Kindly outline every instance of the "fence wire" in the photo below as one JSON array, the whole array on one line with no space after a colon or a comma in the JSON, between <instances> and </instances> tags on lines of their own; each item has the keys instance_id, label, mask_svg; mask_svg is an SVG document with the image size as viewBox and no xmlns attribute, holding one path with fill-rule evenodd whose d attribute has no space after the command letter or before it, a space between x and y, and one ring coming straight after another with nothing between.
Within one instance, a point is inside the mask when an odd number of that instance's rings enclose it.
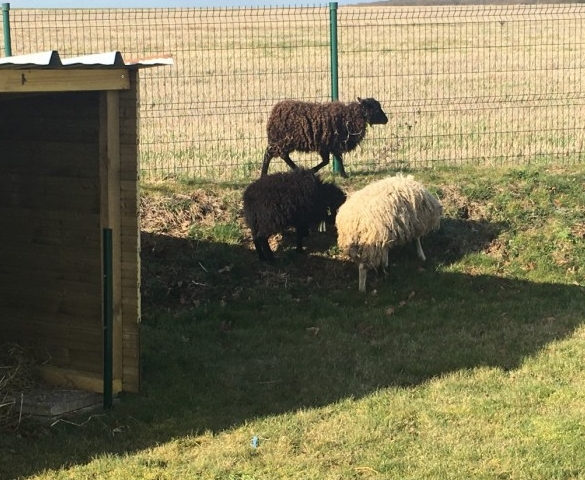
<instances>
[{"instance_id":1,"label":"fence wire","mask_svg":"<svg viewBox=\"0 0 585 480\"><path fill-rule=\"evenodd\" d=\"M376 97L390 116L388 125L372 127L358 149L344 156L349 173L449 165L518 165L533 162L575 163L584 160L584 69L585 59L584 4L393 7L339 6L337 12L339 99L352 102L357 97ZM145 69L140 72L141 172L144 179L184 176L223 180L257 177L266 145L265 125L272 104L285 98L324 102L331 98L330 6L246 8L11 10L12 54L16 55L55 49L64 57L118 50L127 58L173 54L174 66ZM294 154L300 164L313 165L319 160L315 154ZM270 171L286 168L284 163L274 159Z\"/></svg>"}]
</instances>

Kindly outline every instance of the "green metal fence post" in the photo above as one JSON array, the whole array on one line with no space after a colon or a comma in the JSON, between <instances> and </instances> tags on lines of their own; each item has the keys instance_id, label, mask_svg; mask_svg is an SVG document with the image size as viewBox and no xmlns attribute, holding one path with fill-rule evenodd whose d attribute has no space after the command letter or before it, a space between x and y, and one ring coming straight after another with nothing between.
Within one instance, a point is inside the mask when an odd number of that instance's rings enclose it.
<instances>
[{"instance_id":1,"label":"green metal fence post","mask_svg":"<svg viewBox=\"0 0 585 480\"><path fill-rule=\"evenodd\" d=\"M330 8L330 46L331 68L331 99L334 101L339 99L338 86L338 52L337 29L337 14L338 2L330 2L329 6ZM333 159L333 172L337 173L340 171L339 160L334 154Z\"/></svg>"},{"instance_id":2,"label":"green metal fence post","mask_svg":"<svg viewBox=\"0 0 585 480\"><path fill-rule=\"evenodd\" d=\"M4 40L4 44L5 56L12 56L11 44L10 27L9 13L10 7L10 3L2 3L3 26Z\"/></svg>"},{"instance_id":3,"label":"green metal fence post","mask_svg":"<svg viewBox=\"0 0 585 480\"><path fill-rule=\"evenodd\" d=\"M104 334L103 341L103 409L111 409L113 402L113 285L112 236L112 229L104 227L103 232L103 331Z\"/></svg>"}]
</instances>

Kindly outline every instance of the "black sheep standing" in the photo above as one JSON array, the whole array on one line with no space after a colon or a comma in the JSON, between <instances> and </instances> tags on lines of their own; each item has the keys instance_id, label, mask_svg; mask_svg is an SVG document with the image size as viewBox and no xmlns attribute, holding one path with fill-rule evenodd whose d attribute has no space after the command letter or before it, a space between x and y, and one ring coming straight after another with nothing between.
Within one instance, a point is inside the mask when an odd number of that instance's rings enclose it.
<instances>
[{"instance_id":1,"label":"black sheep standing","mask_svg":"<svg viewBox=\"0 0 585 480\"><path fill-rule=\"evenodd\" d=\"M365 136L368 125L386 124L388 119L379 102L373 98L357 98L358 102L344 103L337 101L325 103L315 103L287 100L276 103L271 112L267 125L268 146L264 154L261 176L267 175L271 158L279 156L293 169L298 168L289 155L292 151L309 152L318 152L323 160L312 169L317 171L329 163L330 153L339 158L339 167L342 177L347 177L343 164L342 154L354 150Z\"/></svg>"},{"instance_id":2,"label":"black sheep standing","mask_svg":"<svg viewBox=\"0 0 585 480\"><path fill-rule=\"evenodd\" d=\"M324 221L334 222L337 210L344 203L346 196L342 190L332 183L324 182L311 169L296 169L291 171L275 173L261 177L248 185L243 195L243 212L246 223L251 230L254 244L260 260L265 261L274 261L274 256L267 241L269 237L290 227L294 227L296 231L297 243L296 252L303 252L303 237L307 236L311 227L317 226Z\"/></svg>"}]
</instances>

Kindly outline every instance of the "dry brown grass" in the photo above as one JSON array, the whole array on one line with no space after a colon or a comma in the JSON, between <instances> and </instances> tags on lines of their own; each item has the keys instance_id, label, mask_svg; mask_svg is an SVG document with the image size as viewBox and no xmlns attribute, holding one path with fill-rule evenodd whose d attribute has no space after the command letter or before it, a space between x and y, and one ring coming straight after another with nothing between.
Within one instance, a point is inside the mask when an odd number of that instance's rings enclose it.
<instances>
[{"instance_id":1,"label":"dry brown grass","mask_svg":"<svg viewBox=\"0 0 585 480\"><path fill-rule=\"evenodd\" d=\"M394 7L338 7L340 98L346 102L358 96L375 96L392 116L388 125L371 129L361 147L347 156L348 169L355 171L425 167L447 164L499 165L520 164L542 159L570 162L580 160L583 154L583 89L582 59L585 53L585 5L549 5ZM218 179L257 176L265 144L265 122L272 103L285 97L321 101L330 98L329 49L329 12L327 7L206 9L12 11L14 54L57 48L64 56L120 49L126 57L171 53L176 65L143 70L141 88L142 168L147 175L190 175ZM283 162L274 161L274 169L284 168Z\"/></svg>"},{"instance_id":2,"label":"dry brown grass","mask_svg":"<svg viewBox=\"0 0 585 480\"><path fill-rule=\"evenodd\" d=\"M35 362L31 352L14 342L6 342L0 345L0 429L11 428L19 424L22 414L22 405L21 403L23 394L37 384L34 372Z\"/></svg>"},{"instance_id":3,"label":"dry brown grass","mask_svg":"<svg viewBox=\"0 0 585 480\"><path fill-rule=\"evenodd\" d=\"M173 194L169 196L161 196L145 195L141 196L141 226L142 230L149 233L164 234L182 238L187 236L191 227L196 223L201 225L212 224L225 218L225 209L218 197L203 190L198 189L189 194Z\"/></svg>"}]
</instances>

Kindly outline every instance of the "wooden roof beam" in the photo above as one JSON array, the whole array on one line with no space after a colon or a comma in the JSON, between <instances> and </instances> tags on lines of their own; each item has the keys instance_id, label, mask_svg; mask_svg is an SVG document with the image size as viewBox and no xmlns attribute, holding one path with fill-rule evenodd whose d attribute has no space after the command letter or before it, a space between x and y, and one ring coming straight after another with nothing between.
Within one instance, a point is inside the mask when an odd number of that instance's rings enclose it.
<instances>
[{"instance_id":1,"label":"wooden roof beam","mask_svg":"<svg viewBox=\"0 0 585 480\"><path fill-rule=\"evenodd\" d=\"M128 69L113 69L106 69L26 69L6 70L0 69L0 93L5 92L17 93L28 92L54 92L128 90L130 86Z\"/></svg>"}]
</instances>

